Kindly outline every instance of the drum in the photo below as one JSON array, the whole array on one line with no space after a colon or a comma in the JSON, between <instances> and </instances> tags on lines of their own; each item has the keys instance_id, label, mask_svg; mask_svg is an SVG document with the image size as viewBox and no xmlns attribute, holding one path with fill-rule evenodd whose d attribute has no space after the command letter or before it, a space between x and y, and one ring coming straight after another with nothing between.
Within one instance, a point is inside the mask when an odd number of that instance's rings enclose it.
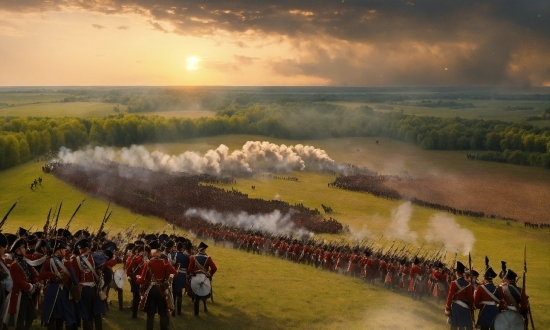
<instances>
[{"instance_id":1,"label":"drum","mask_svg":"<svg viewBox=\"0 0 550 330\"><path fill-rule=\"evenodd\" d=\"M211 284L209 279L203 274L197 274L191 278L190 284L191 288L196 295L199 296L206 296L210 294L211 290Z\"/></svg>"},{"instance_id":2,"label":"drum","mask_svg":"<svg viewBox=\"0 0 550 330\"><path fill-rule=\"evenodd\" d=\"M498 314L495 318L493 322L493 326L495 330L524 330L524 321L521 315L513 311L505 310Z\"/></svg>"},{"instance_id":3,"label":"drum","mask_svg":"<svg viewBox=\"0 0 550 330\"><path fill-rule=\"evenodd\" d=\"M122 289L124 288L126 276L124 269L118 269L114 271L113 277L113 281L115 284L117 288Z\"/></svg>"}]
</instances>

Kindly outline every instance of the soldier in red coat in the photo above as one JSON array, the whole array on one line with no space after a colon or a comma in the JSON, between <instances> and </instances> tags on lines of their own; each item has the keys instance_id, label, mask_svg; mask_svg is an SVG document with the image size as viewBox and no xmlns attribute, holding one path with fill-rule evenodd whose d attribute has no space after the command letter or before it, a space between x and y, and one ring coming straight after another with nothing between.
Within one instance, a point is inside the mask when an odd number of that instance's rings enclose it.
<instances>
[{"instance_id":1,"label":"soldier in red coat","mask_svg":"<svg viewBox=\"0 0 550 330\"><path fill-rule=\"evenodd\" d=\"M209 283L217 270L217 267L213 261L211 257L206 254L205 249L208 247L205 243L201 242L198 247L198 253L190 257L188 269L188 274L192 277L198 274L203 274L207 277L204 281L208 280ZM194 312L195 316L199 316L199 301L202 300L204 307L204 311L207 312L206 299L211 295L211 291L205 295L201 293L195 292L194 303ZM192 278L191 285L193 289L193 280Z\"/></svg>"},{"instance_id":2,"label":"soldier in red coat","mask_svg":"<svg viewBox=\"0 0 550 330\"><path fill-rule=\"evenodd\" d=\"M37 295L39 294L41 285L38 282L39 275L35 269L26 262L24 258L27 248L24 238L19 238L13 244L10 251L13 255L13 261L10 267L10 274L13 281L13 288L7 299L9 299L9 304L6 316L4 318L4 322L11 326L15 326L16 330L22 329L27 330L32 326L32 323L37 316L36 310L34 306L37 300Z\"/></svg>"},{"instance_id":3,"label":"soldier in red coat","mask_svg":"<svg viewBox=\"0 0 550 330\"><path fill-rule=\"evenodd\" d=\"M10 275L10 271L8 266L5 261L4 256L8 246L8 240L4 234L0 233L0 295L0 307L1 315L4 316L5 314L5 310L7 307L7 303L6 299L8 294L12 291L13 281Z\"/></svg>"},{"instance_id":4,"label":"soldier in red coat","mask_svg":"<svg viewBox=\"0 0 550 330\"><path fill-rule=\"evenodd\" d=\"M153 241L148 244L151 249L150 259L144 264L141 275L136 276L136 283L140 285L142 296L140 303L140 307L147 315L146 330L152 330L154 327L154 316L158 313L160 317L160 330L168 330L169 320L168 313L171 313L174 308L174 304L172 295L171 282L177 272L167 259L161 259L160 246L159 241Z\"/></svg>"},{"instance_id":5,"label":"soldier in red coat","mask_svg":"<svg viewBox=\"0 0 550 330\"><path fill-rule=\"evenodd\" d=\"M136 279L137 275L141 274L144 262L144 248L143 244L136 244L131 254L128 258L126 264L126 274L129 279L131 287L131 291L133 295L132 306L132 318L137 318L138 310L140 299L139 284L136 283ZM142 242L140 241L136 241L137 243Z\"/></svg>"},{"instance_id":6,"label":"soldier in red coat","mask_svg":"<svg viewBox=\"0 0 550 330\"><path fill-rule=\"evenodd\" d=\"M448 292L445 313L448 318L448 322L451 330L460 330L464 329L469 330L473 330L472 312L474 307L473 285L465 279L465 271L466 267L461 262L457 261L456 272L457 280L452 281Z\"/></svg>"},{"instance_id":7,"label":"soldier in red coat","mask_svg":"<svg viewBox=\"0 0 550 330\"><path fill-rule=\"evenodd\" d=\"M411 292L411 295L414 300L419 299L420 297L418 290L418 286L420 285L420 281L422 280L423 272L422 268L418 265L420 265L420 261L416 256L413 262L413 264L409 273L410 279L409 285L408 288L408 292Z\"/></svg>"},{"instance_id":8,"label":"soldier in red coat","mask_svg":"<svg viewBox=\"0 0 550 330\"><path fill-rule=\"evenodd\" d=\"M97 265L90 251L90 241L84 238L75 243L75 248L78 249L79 255L75 256L72 261L72 267L74 271L81 290L81 298L78 304L78 315L82 320L83 330L92 330L94 327L98 330L102 330L102 316L105 311L105 306L99 295L101 280L101 274L96 269Z\"/></svg>"}]
</instances>

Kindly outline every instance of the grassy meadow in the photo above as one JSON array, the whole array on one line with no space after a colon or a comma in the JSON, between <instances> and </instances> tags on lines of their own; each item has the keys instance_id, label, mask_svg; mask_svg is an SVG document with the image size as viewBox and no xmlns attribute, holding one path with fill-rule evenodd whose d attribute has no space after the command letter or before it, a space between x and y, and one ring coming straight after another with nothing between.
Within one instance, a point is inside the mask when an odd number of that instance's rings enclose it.
<instances>
[{"instance_id":1,"label":"grassy meadow","mask_svg":"<svg viewBox=\"0 0 550 330\"><path fill-rule=\"evenodd\" d=\"M379 103L340 102L330 102L330 103L355 107L365 105L371 106L378 111L399 111L402 109L405 114L411 115L430 116L448 118L460 117L470 119L497 120L518 123L526 122L526 118L532 116L538 116L546 108L550 107L550 101L512 100L457 100L458 103L471 103L475 105L475 108L454 109L431 107L425 107L413 105L385 104L383 105L393 107L393 110L382 110L378 108ZM546 127L550 126L550 120L538 120L536 121L528 121L527 123L540 127ZM534 109L524 110L508 110L507 107L531 107ZM439 99L431 99L435 103ZM409 101L415 103L422 100Z\"/></svg>"},{"instance_id":2,"label":"grassy meadow","mask_svg":"<svg viewBox=\"0 0 550 330\"><path fill-rule=\"evenodd\" d=\"M427 298L422 302L414 302L404 293L387 292L382 288L365 285L361 281L271 257L254 255L220 246L210 246L209 251L220 270L214 279L215 304L208 303L210 312L198 318L192 317L191 304L186 299L184 317L175 317L175 329L189 327L211 329L366 329L440 329L446 327L442 306ZM464 217L454 217L459 225L472 231L476 239L472 252L474 268L482 270L484 256L488 255L494 268L498 271L501 260L506 260L510 268L521 274L523 263L523 246L527 245L528 261L527 285L537 328L550 328L550 315L544 312L550 307L550 275L548 267L550 263L550 231L525 228L520 224L495 220ZM371 195L326 187L334 179L332 175L308 172L290 173L300 179L296 182L262 177L238 180L233 187L255 197L268 199L279 198L291 203L302 203L309 207L320 209L320 203L334 207L334 217L351 228L352 232L377 237L385 233L391 218L391 211L399 206L402 202L376 198ZM0 172L0 210L7 210L16 199L21 198L8 220L3 232L14 232L20 224L26 228L43 226L49 209L59 200L64 201L59 226L64 225L82 199L87 199L70 228L74 230L87 227L92 231L97 229L107 205L107 201L91 197L41 171L41 163L32 162ZM479 162L468 162L461 153L428 151L407 151L407 145L380 140L386 151L374 149L374 142L369 139L331 139L316 141L300 141L326 150L335 161L383 167L389 163L399 164L392 171L408 171L412 174L431 168L445 169L451 172L464 171L493 172L503 177L512 175L519 180L532 180L542 182L547 189L550 184L546 171L534 168ZM205 151L224 143L232 149L240 148L246 140L268 140L274 143L296 144L297 141L268 139L256 136L235 135L191 140L178 143L146 146L150 150L158 149L171 154L178 154L186 150ZM113 301L113 309L105 319L106 329L124 329L144 326L144 319L132 320L128 310L120 312L116 310L117 302ZM418 234L418 244L422 243L429 219L437 211L414 206L409 226ZM117 205L106 228L114 232L123 230L133 223L137 215ZM136 226L139 231L153 232L168 228L162 219L140 216ZM31 181L41 175L45 181L34 192L29 189ZM393 152L403 158L400 163L391 157ZM344 235L336 237L323 236L328 239L351 238ZM124 298L129 302L130 294L128 286ZM439 248L440 244L432 243L429 248ZM423 164L416 164L419 157L425 160ZM448 252L448 260L452 259L453 250ZM459 256L459 260L466 262L468 257Z\"/></svg>"}]
</instances>

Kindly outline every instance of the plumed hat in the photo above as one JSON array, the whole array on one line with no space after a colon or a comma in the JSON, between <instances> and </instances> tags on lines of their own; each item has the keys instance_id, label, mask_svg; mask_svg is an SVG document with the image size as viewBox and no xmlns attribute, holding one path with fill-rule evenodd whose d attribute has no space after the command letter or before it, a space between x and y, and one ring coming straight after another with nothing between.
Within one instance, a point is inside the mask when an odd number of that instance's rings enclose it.
<instances>
[{"instance_id":1,"label":"plumed hat","mask_svg":"<svg viewBox=\"0 0 550 330\"><path fill-rule=\"evenodd\" d=\"M512 270L510 269L509 268L504 276L504 278L511 281L516 280L516 278L519 276Z\"/></svg>"},{"instance_id":2,"label":"plumed hat","mask_svg":"<svg viewBox=\"0 0 550 330\"><path fill-rule=\"evenodd\" d=\"M490 266L485 272L484 274L484 278L487 279L492 279L498 276Z\"/></svg>"},{"instance_id":3,"label":"plumed hat","mask_svg":"<svg viewBox=\"0 0 550 330\"><path fill-rule=\"evenodd\" d=\"M466 267L462 262L458 261L457 262L456 267L456 271L459 273L464 273L466 269Z\"/></svg>"},{"instance_id":4,"label":"plumed hat","mask_svg":"<svg viewBox=\"0 0 550 330\"><path fill-rule=\"evenodd\" d=\"M19 227L19 228L16 233L16 234L18 237L25 236L28 234L28 231L25 229L21 227Z\"/></svg>"},{"instance_id":5,"label":"plumed hat","mask_svg":"<svg viewBox=\"0 0 550 330\"><path fill-rule=\"evenodd\" d=\"M208 248L208 244L207 246L204 242L200 242L199 247L198 245L198 250L203 250L207 248Z\"/></svg>"}]
</instances>

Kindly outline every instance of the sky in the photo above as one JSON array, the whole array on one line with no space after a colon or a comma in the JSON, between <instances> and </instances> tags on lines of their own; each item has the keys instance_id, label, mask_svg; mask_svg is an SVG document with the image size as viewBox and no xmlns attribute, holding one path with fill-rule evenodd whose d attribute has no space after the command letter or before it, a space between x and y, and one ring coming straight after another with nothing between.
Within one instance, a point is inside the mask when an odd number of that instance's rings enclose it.
<instances>
[{"instance_id":1,"label":"sky","mask_svg":"<svg viewBox=\"0 0 550 330\"><path fill-rule=\"evenodd\" d=\"M249 86L381 86L385 87L418 86L488 86L525 87L550 86L550 0L514 0L461 1L431 0L422 1L370 0L80 0L0 0L0 86L179 86L198 85Z\"/></svg>"}]
</instances>

